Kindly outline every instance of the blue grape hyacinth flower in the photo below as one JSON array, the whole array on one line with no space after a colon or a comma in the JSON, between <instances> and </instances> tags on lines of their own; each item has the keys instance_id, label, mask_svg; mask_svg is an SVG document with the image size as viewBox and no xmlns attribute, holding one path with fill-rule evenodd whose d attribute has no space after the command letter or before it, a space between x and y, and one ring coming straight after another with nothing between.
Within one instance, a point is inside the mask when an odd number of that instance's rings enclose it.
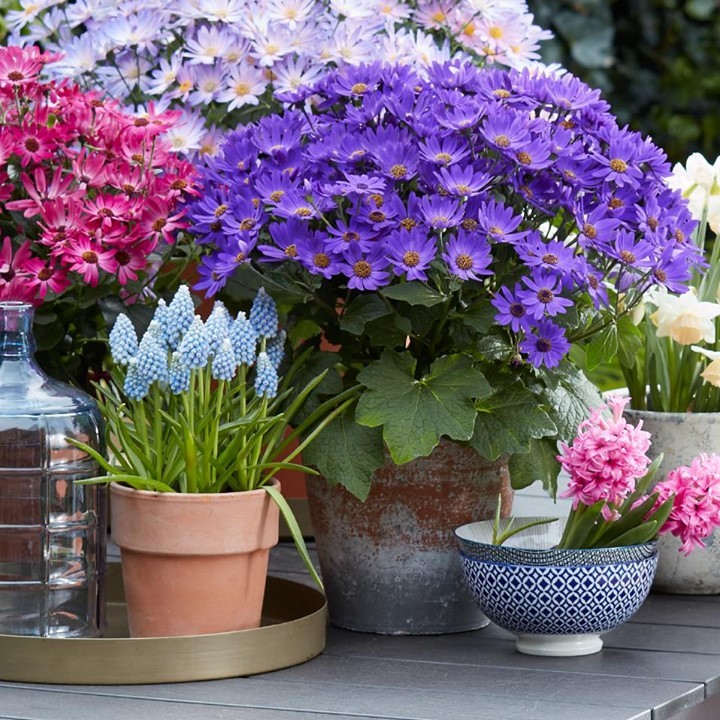
<instances>
[{"instance_id":1,"label":"blue grape hyacinth flower","mask_svg":"<svg viewBox=\"0 0 720 720\"><path fill-rule=\"evenodd\" d=\"M274 398L277 394L279 378L275 369L266 352L261 352L258 356L256 366L255 389L258 396L264 397L270 399Z\"/></svg>"},{"instance_id":2,"label":"blue grape hyacinth flower","mask_svg":"<svg viewBox=\"0 0 720 720\"><path fill-rule=\"evenodd\" d=\"M115 362L120 365L126 365L136 356L139 348L136 332L132 323L127 315L121 314L117 318L110 333L109 342L112 357Z\"/></svg>"},{"instance_id":3,"label":"blue grape hyacinth flower","mask_svg":"<svg viewBox=\"0 0 720 720\"><path fill-rule=\"evenodd\" d=\"M244 312L239 312L235 321L230 330L230 338L237 363L245 365L249 367L255 363L257 350L257 344L258 336L256 330L246 316Z\"/></svg>"},{"instance_id":4,"label":"blue grape hyacinth flower","mask_svg":"<svg viewBox=\"0 0 720 720\"><path fill-rule=\"evenodd\" d=\"M184 336L189 330L195 319L195 310L189 288L185 285L181 285L170 303L167 307L167 312L163 314L162 319L164 323L163 332L168 343L171 349L176 349Z\"/></svg>"},{"instance_id":5,"label":"blue grape hyacinth flower","mask_svg":"<svg viewBox=\"0 0 720 720\"><path fill-rule=\"evenodd\" d=\"M234 377L237 367L237 363L230 339L227 337L221 340L219 348L213 358L211 371L213 379L229 381Z\"/></svg>"},{"instance_id":6,"label":"blue grape hyacinth flower","mask_svg":"<svg viewBox=\"0 0 720 720\"><path fill-rule=\"evenodd\" d=\"M274 301L267 293L264 288L260 288L252 304L249 318L259 337L268 339L274 337L278 331L278 315L276 305Z\"/></svg>"},{"instance_id":7,"label":"blue grape hyacinth flower","mask_svg":"<svg viewBox=\"0 0 720 720\"><path fill-rule=\"evenodd\" d=\"M198 369L206 366L211 352L209 338L203 322L200 317L196 317L179 344L178 351L182 362L190 369Z\"/></svg>"},{"instance_id":8,"label":"blue grape hyacinth flower","mask_svg":"<svg viewBox=\"0 0 720 720\"><path fill-rule=\"evenodd\" d=\"M169 370L169 379L168 383L173 394L177 395L188 391L190 387L190 382L191 376L190 369L183 363L180 352L176 351L172 355Z\"/></svg>"}]
</instances>

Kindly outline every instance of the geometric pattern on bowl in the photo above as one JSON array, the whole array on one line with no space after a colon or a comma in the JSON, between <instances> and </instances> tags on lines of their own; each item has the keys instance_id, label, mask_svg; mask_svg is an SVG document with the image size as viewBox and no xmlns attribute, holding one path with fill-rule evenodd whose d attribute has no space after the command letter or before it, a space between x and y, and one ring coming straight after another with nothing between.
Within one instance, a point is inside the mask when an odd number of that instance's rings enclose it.
<instances>
[{"instance_id":1,"label":"geometric pattern on bowl","mask_svg":"<svg viewBox=\"0 0 720 720\"><path fill-rule=\"evenodd\" d=\"M562 518L553 523L535 526L510 537L502 546L492 544L493 520L473 522L455 529L456 539L461 550L468 557L489 562L522 565L556 565L601 564L632 562L652 557L656 552L656 545L654 541L642 544L611 548L569 549L558 550L553 547L560 542L567 518ZM546 518L529 517L515 518L515 526ZM506 519L500 521L500 531L504 530L511 520Z\"/></svg>"},{"instance_id":2,"label":"geometric pattern on bowl","mask_svg":"<svg viewBox=\"0 0 720 720\"><path fill-rule=\"evenodd\" d=\"M509 631L520 634L567 635L605 632L622 624L639 608L648 595L657 565L657 552L649 557L631 562L595 565L591 564L543 566L486 562L461 553L461 559L468 587L483 612L497 625Z\"/></svg>"}]
</instances>

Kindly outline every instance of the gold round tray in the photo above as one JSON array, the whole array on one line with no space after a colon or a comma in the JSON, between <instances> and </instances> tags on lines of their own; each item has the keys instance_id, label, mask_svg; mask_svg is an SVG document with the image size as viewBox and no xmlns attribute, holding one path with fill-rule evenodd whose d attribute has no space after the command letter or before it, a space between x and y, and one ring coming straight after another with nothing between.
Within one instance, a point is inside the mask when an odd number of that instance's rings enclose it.
<instances>
[{"instance_id":1,"label":"gold round tray","mask_svg":"<svg viewBox=\"0 0 720 720\"><path fill-rule=\"evenodd\" d=\"M263 620L260 628L234 632L194 636L129 639L119 563L109 565L107 588L107 629L103 638L45 638L26 636L0 635L0 680L55 684L109 685L185 682L243 676L266 672L302 663L320 654L325 647L326 607L325 597L315 589L286 579L268 577L263 608Z\"/></svg>"}]
</instances>

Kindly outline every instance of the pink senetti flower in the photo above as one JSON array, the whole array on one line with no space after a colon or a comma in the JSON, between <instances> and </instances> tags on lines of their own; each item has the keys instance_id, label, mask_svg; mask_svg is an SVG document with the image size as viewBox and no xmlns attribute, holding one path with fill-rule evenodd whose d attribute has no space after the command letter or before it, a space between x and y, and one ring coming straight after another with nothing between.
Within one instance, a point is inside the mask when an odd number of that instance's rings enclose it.
<instances>
[{"instance_id":1,"label":"pink senetti flower","mask_svg":"<svg viewBox=\"0 0 720 720\"><path fill-rule=\"evenodd\" d=\"M646 454L650 446L650 434L642 429L642 421L635 426L627 422L621 415L627 402L627 398L613 397L607 404L594 409L589 418L580 424L577 436L570 447L563 442L558 459L562 467L570 476L569 487L560 497L572 497L574 510L580 505L591 505L603 499L609 504L603 507L602 514L607 521L614 517L612 505L618 506L635 489L636 481L644 475L651 461ZM610 409L611 418L603 413Z\"/></svg>"},{"instance_id":2,"label":"pink senetti flower","mask_svg":"<svg viewBox=\"0 0 720 720\"><path fill-rule=\"evenodd\" d=\"M703 539L707 538L720 523L720 456L703 454L696 457L689 466L681 466L668 473L666 480L656 485L654 491L658 493L658 505L674 494L673 508L668 519L660 530L661 534L671 533L682 541L680 550L687 555L696 547L704 547Z\"/></svg>"}]
</instances>

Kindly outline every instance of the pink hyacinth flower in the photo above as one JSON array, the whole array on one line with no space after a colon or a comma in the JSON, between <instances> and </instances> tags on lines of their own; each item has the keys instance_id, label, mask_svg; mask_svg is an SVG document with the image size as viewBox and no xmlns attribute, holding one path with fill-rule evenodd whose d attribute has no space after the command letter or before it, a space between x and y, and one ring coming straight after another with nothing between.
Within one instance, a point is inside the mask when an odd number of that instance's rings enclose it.
<instances>
[{"instance_id":1,"label":"pink hyacinth flower","mask_svg":"<svg viewBox=\"0 0 720 720\"><path fill-rule=\"evenodd\" d=\"M634 491L637 480L644 475L651 461L646 454L650 446L650 434L642 429L642 421L635 426L627 422L622 415L628 398L613 397L604 405L594 409L589 418L580 424L577 437L570 446L563 442L558 458L563 468L570 476L569 488L560 496L573 498L573 509L581 505L591 505L603 499L608 503L603 509L603 517L610 521L615 513L612 507L621 504L628 495ZM610 409L611 417L603 413Z\"/></svg>"}]
</instances>

